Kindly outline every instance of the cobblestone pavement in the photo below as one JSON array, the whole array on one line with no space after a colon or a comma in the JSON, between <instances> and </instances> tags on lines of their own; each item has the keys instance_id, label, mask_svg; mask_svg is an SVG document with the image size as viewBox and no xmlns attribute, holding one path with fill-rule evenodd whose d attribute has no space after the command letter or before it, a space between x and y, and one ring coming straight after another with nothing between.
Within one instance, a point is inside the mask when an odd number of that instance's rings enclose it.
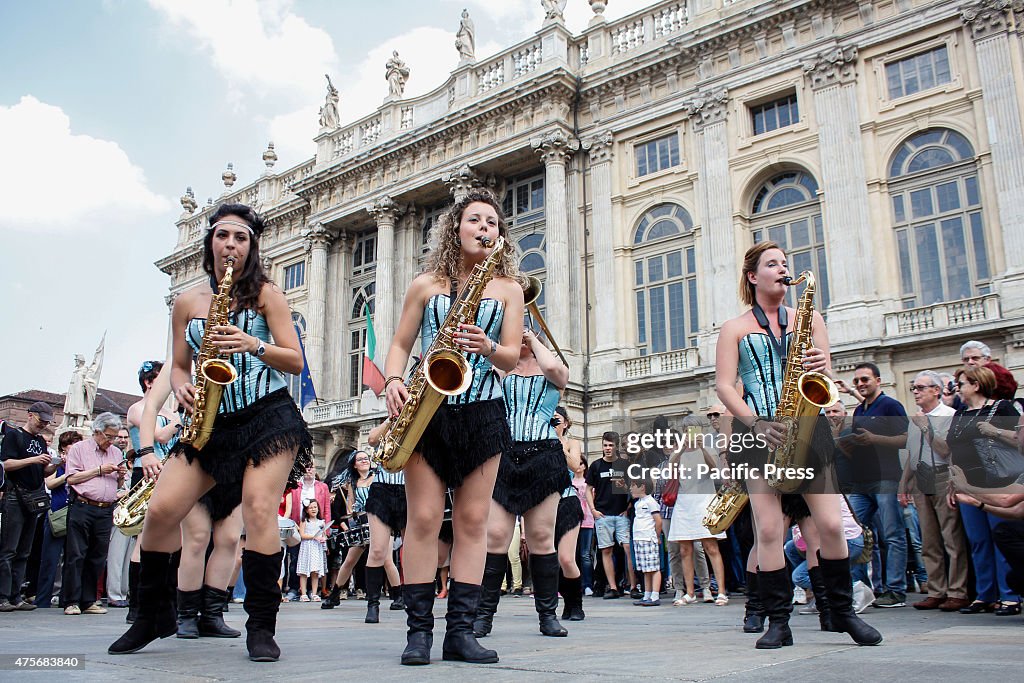
<instances>
[{"instance_id":1,"label":"cobblestone pavement","mask_svg":"<svg viewBox=\"0 0 1024 683\"><path fill-rule=\"evenodd\" d=\"M741 681L785 680L791 683L837 680L915 681L1016 679L1007 665L1018 660L1024 628L1021 617L970 616L901 609L870 609L863 615L886 636L881 647L858 648L844 635L818 631L816 617L792 615L796 646L774 651L754 650L756 636L740 632L743 596L736 596L726 608L702 604L686 607L639 608L627 600L586 599L587 620L563 624L571 631L568 638L546 638L539 635L531 598L502 598L494 634L482 642L500 653L498 665L453 664L441 661L444 601L436 603L434 662L426 667L401 667L398 662L404 643L404 613L388 611L389 600L383 600L380 625L363 624L365 602L350 599L331 611L321 610L316 602L283 604L277 630L284 657L276 664L252 664L246 659L244 639L159 640L134 656L108 656L105 649L125 629L123 608L101 616L66 616L58 608L0 615L0 655L84 655L84 669L65 673L0 671L0 680L53 680L112 681L319 680L420 681L626 680L640 678L651 681L727 679ZM240 605L233 605L226 620L240 629L245 617Z\"/></svg>"}]
</instances>

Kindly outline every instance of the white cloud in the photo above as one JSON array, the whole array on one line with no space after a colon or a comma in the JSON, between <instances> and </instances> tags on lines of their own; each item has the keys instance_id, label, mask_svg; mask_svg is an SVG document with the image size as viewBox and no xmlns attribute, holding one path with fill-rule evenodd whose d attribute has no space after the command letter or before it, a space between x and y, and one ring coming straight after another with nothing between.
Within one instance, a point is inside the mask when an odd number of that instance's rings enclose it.
<instances>
[{"instance_id":1,"label":"white cloud","mask_svg":"<svg viewBox=\"0 0 1024 683\"><path fill-rule=\"evenodd\" d=\"M263 95L287 94L296 95L305 100L321 95L324 89L323 74L335 68L337 60L332 39L325 30L312 26L291 10L292 3L287 0L149 0L150 6L162 13L178 28L183 26L210 55L213 65L224 77L237 96L239 89Z\"/></svg>"},{"instance_id":2,"label":"white cloud","mask_svg":"<svg viewBox=\"0 0 1024 683\"><path fill-rule=\"evenodd\" d=\"M115 142L72 133L70 119L60 107L41 102L28 94L11 107L0 106L0 147L4 155L3 170L0 174L0 206L4 206L3 223L12 227L62 231L77 228L102 215L116 215L121 219L149 216L170 209L171 203L148 188L142 169L132 163L125 151Z\"/></svg>"}]
</instances>

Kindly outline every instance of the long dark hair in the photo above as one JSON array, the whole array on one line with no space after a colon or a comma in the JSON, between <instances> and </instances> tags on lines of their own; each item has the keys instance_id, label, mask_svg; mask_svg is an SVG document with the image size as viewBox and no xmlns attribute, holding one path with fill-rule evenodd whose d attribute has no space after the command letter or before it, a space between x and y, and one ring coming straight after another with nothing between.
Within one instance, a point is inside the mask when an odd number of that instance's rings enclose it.
<instances>
[{"instance_id":1,"label":"long dark hair","mask_svg":"<svg viewBox=\"0 0 1024 683\"><path fill-rule=\"evenodd\" d=\"M242 273L235 273L232 291L233 298L236 303L236 310L257 309L259 296L263 286L270 281L262 266L259 249L259 238L265 228L265 223L256 211L244 204L223 204L208 218L211 228L216 222L229 215L237 216L247 223L254 231L250 238L250 247ZM213 229L208 229L204 237L203 244L203 270L209 275L214 276L214 268L212 247Z\"/></svg>"}]
</instances>

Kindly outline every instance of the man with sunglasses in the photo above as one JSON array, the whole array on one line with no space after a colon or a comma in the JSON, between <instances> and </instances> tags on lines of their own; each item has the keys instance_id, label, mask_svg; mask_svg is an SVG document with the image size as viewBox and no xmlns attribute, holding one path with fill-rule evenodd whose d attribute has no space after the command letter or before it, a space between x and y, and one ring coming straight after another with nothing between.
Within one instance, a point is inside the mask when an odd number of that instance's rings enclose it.
<instances>
[{"instance_id":1,"label":"man with sunglasses","mask_svg":"<svg viewBox=\"0 0 1024 683\"><path fill-rule=\"evenodd\" d=\"M886 554L885 575L881 593L872 606L883 608L905 607L906 593L907 541L901 509L897 498L898 484L901 478L899 450L907 444L907 414L902 405L881 390L880 370L874 363L862 362L854 368L853 386L864 400L854 411L853 434L840 440L840 448L851 457L852 493L849 498L856 517L868 523L878 514ZM853 568L854 578L869 583L864 564Z\"/></svg>"},{"instance_id":2,"label":"man with sunglasses","mask_svg":"<svg viewBox=\"0 0 1024 683\"><path fill-rule=\"evenodd\" d=\"M56 469L47 450L47 444L42 434L53 419L52 406L40 400L29 406L27 421L21 430L7 424L0 452L8 482L2 504L2 521L0 525L0 612L25 611L34 610L35 606L23 599L20 592L36 529L41 513L26 504L29 495L42 493L44 477Z\"/></svg>"}]
</instances>

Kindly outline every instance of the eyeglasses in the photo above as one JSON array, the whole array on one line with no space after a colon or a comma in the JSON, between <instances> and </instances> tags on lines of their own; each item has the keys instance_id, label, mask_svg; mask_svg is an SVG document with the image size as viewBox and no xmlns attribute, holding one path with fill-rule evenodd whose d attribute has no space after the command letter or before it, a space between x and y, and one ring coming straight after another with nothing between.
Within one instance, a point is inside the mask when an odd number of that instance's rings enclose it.
<instances>
[{"instance_id":1,"label":"eyeglasses","mask_svg":"<svg viewBox=\"0 0 1024 683\"><path fill-rule=\"evenodd\" d=\"M102 436L106 439L112 441L117 439L119 435L115 434L109 434L105 432L101 432Z\"/></svg>"},{"instance_id":2,"label":"eyeglasses","mask_svg":"<svg viewBox=\"0 0 1024 683\"><path fill-rule=\"evenodd\" d=\"M854 377L851 381L855 384L869 383L873 379L870 377Z\"/></svg>"},{"instance_id":3,"label":"eyeglasses","mask_svg":"<svg viewBox=\"0 0 1024 683\"><path fill-rule=\"evenodd\" d=\"M722 413L716 412L710 412L708 413L707 414L707 418L710 419L715 419L720 418L721 414Z\"/></svg>"},{"instance_id":4,"label":"eyeglasses","mask_svg":"<svg viewBox=\"0 0 1024 683\"><path fill-rule=\"evenodd\" d=\"M921 392L927 389L937 389L938 387L934 385L928 384L930 385L925 385L911 384L909 388L913 392Z\"/></svg>"}]
</instances>

